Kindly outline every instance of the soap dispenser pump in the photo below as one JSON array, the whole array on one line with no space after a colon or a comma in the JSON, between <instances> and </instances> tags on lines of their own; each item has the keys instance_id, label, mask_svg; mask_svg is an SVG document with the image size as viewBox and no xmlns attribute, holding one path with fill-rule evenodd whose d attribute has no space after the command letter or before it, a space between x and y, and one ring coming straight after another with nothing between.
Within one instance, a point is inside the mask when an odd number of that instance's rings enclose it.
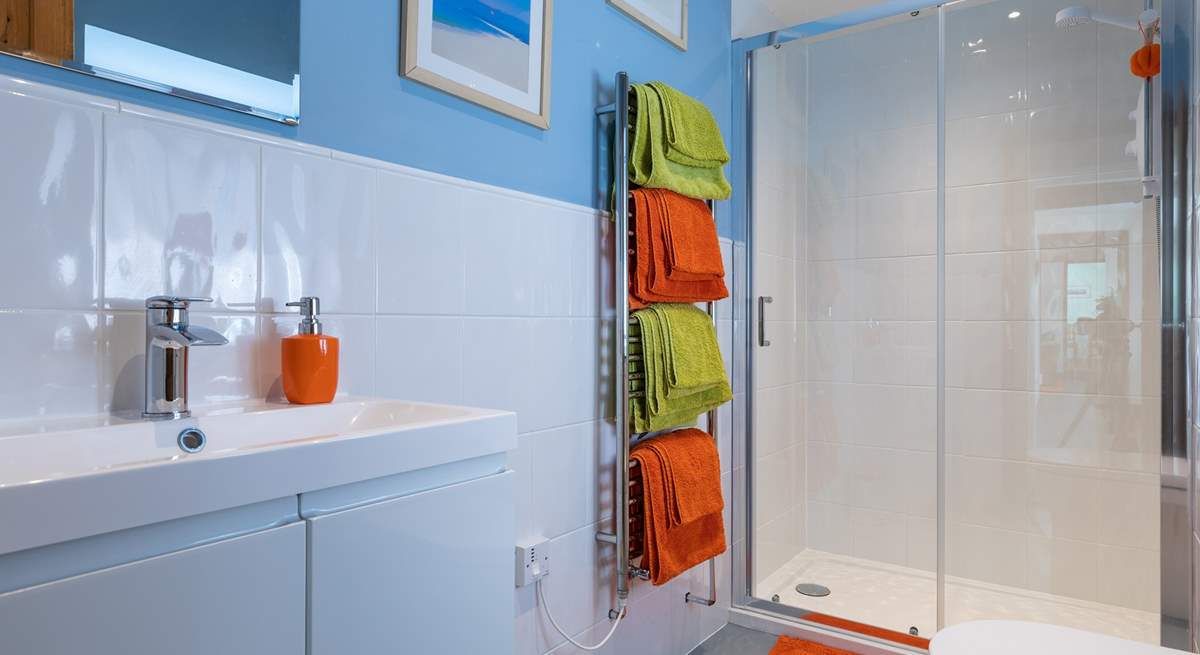
<instances>
[{"instance_id":1,"label":"soap dispenser pump","mask_svg":"<svg viewBox=\"0 0 1200 655\"><path fill-rule=\"evenodd\" d=\"M299 301L285 303L290 307L300 307L301 319L297 334L281 340L282 385L285 395L290 403L301 404L331 403L336 392L338 377L339 343L337 338L324 335L319 317L320 311L319 297L303 297Z\"/></svg>"}]
</instances>

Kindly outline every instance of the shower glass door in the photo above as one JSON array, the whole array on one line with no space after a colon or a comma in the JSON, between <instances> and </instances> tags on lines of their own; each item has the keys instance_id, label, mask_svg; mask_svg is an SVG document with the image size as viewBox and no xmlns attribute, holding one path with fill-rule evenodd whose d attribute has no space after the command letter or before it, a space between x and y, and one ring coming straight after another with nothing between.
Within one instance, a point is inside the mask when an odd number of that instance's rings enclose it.
<instances>
[{"instance_id":1,"label":"shower glass door","mask_svg":"<svg viewBox=\"0 0 1200 655\"><path fill-rule=\"evenodd\" d=\"M945 624L977 619L1015 618L1052 623L1158 644L1160 639L1160 318L1155 202L1143 200L1143 82L1129 72L1128 58L1143 42L1138 31L1094 22L1056 28L1055 13L1066 5L1039 0L998 0L955 3L945 8L946 270L946 409ZM1103 0L1088 7L1132 22L1145 8L1144 0Z\"/></svg>"},{"instance_id":2,"label":"shower glass door","mask_svg":"<svg viewBox=\"0 0 1200 655\"><path fill-rule=\"evenodd\" d=\"M1142 44L1138 31L1097 21L1056 27L1058 4L1044 0L964 0L837 29L803 26L750 53L749 81L748 329L749 374L747 456L733 478L747 480L747 588L767 610L917 646L942 627L974 619L1015 619L1047 622L1158 644L1163 637L1160 581L1161 329L1157 208L1142 190L1146 164L1144 84L1129 73L1128 56ZM1118 20L1137 20L1146 0L1090 0L1085 7Z\"/></svg>"},{"instance_id":3,"label":"shower glass door","mask_svg":"<svg viewBox=\"0 0 1200 655\"><path fill-rule=\"evenodd\" d=\"M753 63L753 291L760 339L755 341L752 445L754 596L803 610L804 619L837 624L847 620L907 634L931 635L936 628L936 581L937 163L938 18L935 9L755 51Z\"/></svg>"}]
</instances>

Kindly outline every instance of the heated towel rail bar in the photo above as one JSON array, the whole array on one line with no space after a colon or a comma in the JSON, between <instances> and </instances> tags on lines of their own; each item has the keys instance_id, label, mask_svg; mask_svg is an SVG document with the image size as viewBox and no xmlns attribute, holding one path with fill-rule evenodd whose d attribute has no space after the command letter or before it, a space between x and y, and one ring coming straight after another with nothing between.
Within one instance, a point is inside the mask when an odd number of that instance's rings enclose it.
<instances>
[{"instance_id":1,"label":"heated towel rail bar","mask_svg":"<svg viewBox=\"0 0 1200 655\"><path fill-rule=\"evenodd\" d=\"M640 359L639 355L630 355L629 344L641 342L639 337L630 335L631 313L628 301L629 277L628 261L633 254L629 216L630 187L628 167L628 152L630 128L629 79L627 72L616 73L615 102L595 108L598 117L614 114L614 134L612 147L614 186L613 219L615 223L613 245L613 285L616 302L615 334L613 341L616 399L614 414L619 443L615 471L614 532L597 532L597 540L614 545L617 550L616 579L616 606L608 612L611 620L625 612L629 594L630 578L649 579L648 571L632 564L632 560L641 556L644 548L639 522L635 530L633 523L641 520L642 505L631 493L631 485L640 485L640 472L632 475L630 470L638 465L630 456L632 445L647 434L632 433L630 423L629 400L643 393L629 388L636 376L630 374L629 363ZM714 558L708 561L709 592L707 598L690 592L685 594L685 602L713 606L717 601L716 567ZM706 414L707 429L713 438L717 439L718 417L715 409ZM708 302L707 309L709 316L716 322L716 303ZM709 209L713 210L713 201L708 201ZM636 541L631 544L632 535L637 535Z\"/></svg>"}]
</instances>

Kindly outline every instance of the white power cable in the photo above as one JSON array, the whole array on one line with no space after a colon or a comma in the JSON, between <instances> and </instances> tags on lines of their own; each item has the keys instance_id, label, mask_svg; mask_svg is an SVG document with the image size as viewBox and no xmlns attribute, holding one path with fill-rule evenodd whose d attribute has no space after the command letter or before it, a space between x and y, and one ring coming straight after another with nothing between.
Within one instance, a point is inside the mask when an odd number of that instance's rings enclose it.
<instances>
[{"instance_id":1,"label":"white power cable","mask_svg":"<svg viewBox=\"0 0 1200 655\"><path fill-rule=\"evenodd\" d=\"M552 615L544 594L542 583L542 579L538 579L536 583L537 591L539 602L551 624L557 632L569 642L578 648L587 651L596 651L604 647L615 633L625 613L624 609L614 622L607 635L597 644L593 646L587 646L576 641L566 632L561 628Z\"/></svg>"}]
</instances>

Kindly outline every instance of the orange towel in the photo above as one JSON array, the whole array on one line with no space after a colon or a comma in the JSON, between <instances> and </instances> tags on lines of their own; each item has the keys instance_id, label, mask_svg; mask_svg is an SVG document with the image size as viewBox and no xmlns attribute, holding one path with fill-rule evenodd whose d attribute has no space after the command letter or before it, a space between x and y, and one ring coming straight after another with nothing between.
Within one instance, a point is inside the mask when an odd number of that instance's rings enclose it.
<instances>
[{"instance_id":1,"label":"orange towel","mask_svg":"<svg viewBox=\"0 0 1200 655\"><path fill-rule=\"evenodd\" d=\"M771 650L768 655L856 655L851 651L840 649L813 642L781 635Z\"/></svg>"},{"instance_id":2,"label":"orange towel","mask_svg":"<svg viewBox=\"0 0 1200 655\"><path fill-rule=\"evenodd\" d=\"M670 279L669 249L666 234L666 218L663 206L652 189L638 189L632 192L633 208L632 212L634 236L636 250L630 260L630 304L635 310L654 302L667 302L686 303L712 301L727 297L728 293L723 278L715 277L699 280Z\"/></svg>"},{"instance_id":3,"label":"orange towel","mask_svg":"<svg viewBox=\"0 0 1200 655\"><path fill-rule=\"evenodd\" d=\"M664 189L652 189L652 193L658 198L660 209L660 222L664 222L669 269L667 279L691 281L723 279L725 274L715 221L710 209L703 201L691 198Z\"/></svg>"},{"instance_id":4,"label":"orange towel","mask_svg":"<svg viewBox=\"0 0 1200 655\"><path fill-rule=\"evenodd\" d=\"M722 511L724 503L719 478L719 461L716 462L717 477L715 485L707 474L714 460L718 459L712 437L699 429L692 428L677 431L660 439L648 439L642 447L654 451L662 465L666 495L667 523L668 527L686 524L701 518L705 515Z\"/></svg>"},{"instance_id":5,"label":"orange towel","mask_svg":"<svg viewBox=\"0 0 1200 655\"><path fill-rule=\"evenodd\" d=\"M651 582L655 585L663 584L696 565L726 551L723 517L724 502L721 492L719 456L713 438L699 429L690 428L651 438L639 443L631 451L631 458L637 461L641 470L643 494L644 537L645 541L642 567L649 571Z\"/></svg>"}]
</instances>

